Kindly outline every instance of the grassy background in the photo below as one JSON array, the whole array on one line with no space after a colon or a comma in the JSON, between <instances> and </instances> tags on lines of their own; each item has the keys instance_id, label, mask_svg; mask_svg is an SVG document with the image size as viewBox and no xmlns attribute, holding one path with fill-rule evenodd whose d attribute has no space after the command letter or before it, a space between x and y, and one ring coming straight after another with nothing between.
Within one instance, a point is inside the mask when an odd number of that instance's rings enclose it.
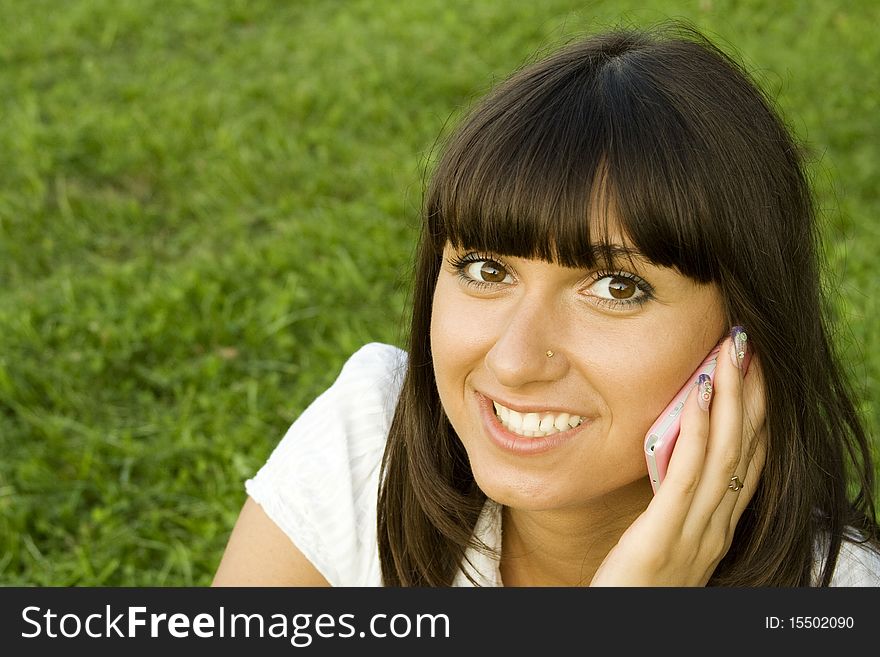
<instances>
[{"instance_id":1,"label":"grassy background","mask_svg":"<svg viewBox=\"0 0 880 657\"><path fill-rule=\"evenodd\" d=\"M366 341L400 342L410 259L424 174L435 139L461 110L519 65L570 36L621 22L650 23L669 17L686 17L744 60L774 97L816 158L811 168L828 224L829 288L842 321L837 342L848 357L871 431L880 427L880 287L873 263L880 246L880 124L880 41L876 37L880 6L871 0L844 3L747 1L655 2L548 2L248 1L97 0L60 2L0 0L0 481L0 583L50 585L203 585L209 583L242 500L244 479L255 471L302 408L334 378L345 357Z\"/></svg>"}]
</instances>

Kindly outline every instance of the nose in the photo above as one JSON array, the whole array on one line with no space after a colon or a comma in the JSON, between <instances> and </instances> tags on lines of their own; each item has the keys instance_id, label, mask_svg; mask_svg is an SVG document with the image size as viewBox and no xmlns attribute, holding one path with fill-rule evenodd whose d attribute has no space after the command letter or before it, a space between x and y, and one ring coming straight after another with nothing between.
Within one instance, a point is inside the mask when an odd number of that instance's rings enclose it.
<instances>
[{"instance_id":1,"label":"nose","mask_svg":"<svg viewBox=\"0 0 880 657\"><path fill-rule=\"evenodd\" d=\"M549 300L525 296L511 307L493 345L488 351L485 358L486 366L500 384L510 388L520 388L532 383L554 381L564 376L569 366L564 336L564 322Z\"/></svg>"}]
</instances>

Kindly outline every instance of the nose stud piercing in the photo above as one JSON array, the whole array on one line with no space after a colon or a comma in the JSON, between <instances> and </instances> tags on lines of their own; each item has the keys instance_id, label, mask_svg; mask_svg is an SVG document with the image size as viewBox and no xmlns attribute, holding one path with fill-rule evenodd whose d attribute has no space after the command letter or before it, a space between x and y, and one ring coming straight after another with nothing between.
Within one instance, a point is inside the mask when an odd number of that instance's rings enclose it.
<instances>
[{"instance_id":1,"label":"nose stud piercing","mask_svg":"<svg viewBox=\"0 0 880 657\"><path fill-rule=\"evenodd\" d=\"M551 358L554 356L554 352L553 351L548 349L546 352L546 356L549 358Z\"/></svg>"}]
</instances>

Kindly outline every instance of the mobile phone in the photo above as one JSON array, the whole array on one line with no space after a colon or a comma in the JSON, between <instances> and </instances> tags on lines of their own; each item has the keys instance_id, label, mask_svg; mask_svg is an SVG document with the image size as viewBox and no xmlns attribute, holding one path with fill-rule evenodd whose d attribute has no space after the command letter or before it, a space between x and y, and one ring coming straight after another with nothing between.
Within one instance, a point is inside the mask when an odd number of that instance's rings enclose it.
<instances>
[{"instance_id":1,"label":"mobile phone","mask_svg":"<svg viewBox=\"0 0 880 657\"><path fill-rule=\"evenodd\" d=\"M655 494L666 473L671 455L680 431L681 415L688 395L701 374L707 374L714 384L714 374L721 344L715 346L688 379L647 432L644 443L644 447L649 477ZM743 371L747 371L749 360L748 351L743 364Z\"/></svg>"}]
</instances>

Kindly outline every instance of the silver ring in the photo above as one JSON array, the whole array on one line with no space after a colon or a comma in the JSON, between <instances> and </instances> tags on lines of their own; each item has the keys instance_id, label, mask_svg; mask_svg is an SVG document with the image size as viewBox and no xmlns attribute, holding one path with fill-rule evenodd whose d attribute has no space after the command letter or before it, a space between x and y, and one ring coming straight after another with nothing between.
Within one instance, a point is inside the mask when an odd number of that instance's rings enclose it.
<instances>
[{"instance_id":1,"label":"silver ring","mask_svg":"<svg viewBox=\"0 0 880 657\"><path fill-rule=\"evenodd\" d=\"M736 492L743 488L743 484L737 475L734 475L731 479L728 488Z\"/></svg>"}]
</instances>

